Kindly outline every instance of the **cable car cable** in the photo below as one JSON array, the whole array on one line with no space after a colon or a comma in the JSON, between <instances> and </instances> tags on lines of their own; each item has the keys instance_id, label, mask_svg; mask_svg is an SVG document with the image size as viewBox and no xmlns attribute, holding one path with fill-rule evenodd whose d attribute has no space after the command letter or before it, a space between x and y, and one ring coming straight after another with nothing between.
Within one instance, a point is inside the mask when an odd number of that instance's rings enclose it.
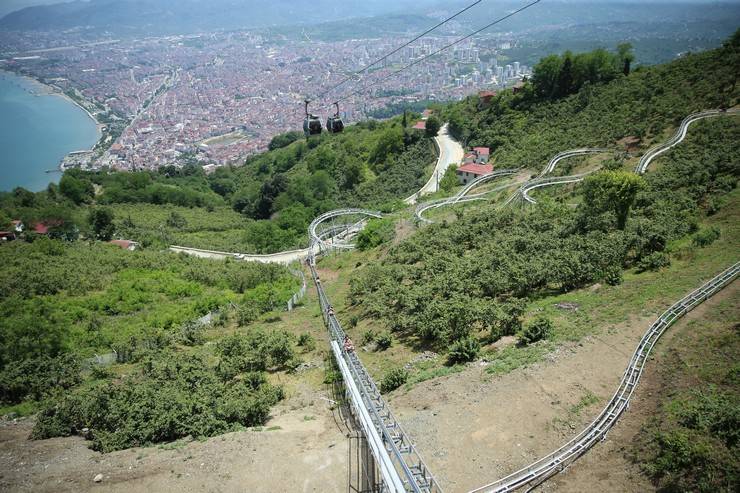
<instances>
[{"instance_id":1,"label":"cable car cable","mask_svg":"<svg viewBox=\"0 0 740 493\"><path fill-rule=\"evenodd\" d=\"M451 16L445 19L421 34L378 59L358 70L352 73L337 84L327 89L318 96L319 99L323 99L327 94L349 81L355 76L360 74L404 48L453 19L470 9L482 1L483 0L478 0Z\"/></svg>"},{"instance_id":2,"label":"cable car cable","mask_svg":"<svg viewBox=\"0 0 740 493\"><path fill-rule=\"evenodd\" d=\"M352 97L373 86L383 82L393 77L403 71L431 57L435 56L448 48L457 44L519 13L540 2L542 0L536 0L494 21L479 29L459 39L448 44L434 52L408 64L381 79L368 84L350 93L343 97L336 100L336 102L342 102Z\"/></svg>"}]
</instances>

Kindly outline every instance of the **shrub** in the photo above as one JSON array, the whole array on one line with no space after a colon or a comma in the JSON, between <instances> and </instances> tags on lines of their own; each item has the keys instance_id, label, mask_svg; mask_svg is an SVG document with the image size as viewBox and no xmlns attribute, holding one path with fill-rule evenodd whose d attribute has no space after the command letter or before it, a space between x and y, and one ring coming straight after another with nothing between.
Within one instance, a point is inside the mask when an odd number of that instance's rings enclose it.
<instances>
[{"instance_id":1,"label":"shrub","mask_svg":"<svg viewBox=\"0 0 740 493\"><path fill-rule=\"evenodd\" d=\"M303 348L305 352L309 352L315 350L316 344L314 337L310 334L308 332L300 334L297 343L298 346Z\"/></svg>"},{"instance_id":2,"label":"shrub","mask_svg":"<svg viewBox=\"0 0 740 493\"><path fill-rule=\"evenodd\" d=\"M362 337L362 345L367 345L372 343L375 342L377 335L375 331L371 329L367 329L369 330L364 331Z\"/></svg>"},{"instance_id":3,"label":"shrub","mask_svg":"<svg viewBox=\"0 0 740 493\"><path fill-rule=\"evenodd\" d=\"M269 408L284 397L282 389L268 384L260 374L247 373L243 379L225 382L219 379L211 366L201 357L167 352L145 362L141 375L126 378L120 383L109 382L66 395L43 409L32 432L32 438L38 439L75 434L85 427L91 429L92 448L105 452L192 436L197 438L208 437L248 426L263 424L269 414Z\"/></svg>"},{"instance_id":4,"label":"shrub","mask_svg":"<svg viewBox=\"0 0 740 493\"><path fill-rule=\"evenodd\" d=\"M189 346L193 346L203 344L205 341L205 325L197 321L188 321L181 325L179 334L177 336L177 340L183 344Z\"/></svg>"},{"instance_id":5,"label":"shrub","mask_svg":"<svg viewBox=\"0 0 740 493\"><path fill-rule=\"evenodd\" d=\"M448 355L448 361L452 364L469 362L476 359L481 349L480 344L477 339L471 337L467 337L455 341L450 347Z\"/></svg>"},{"instance_id":6,"label":"shrub","mask_svg":"<svg viewBox=\"0 0 740 493\"><path fill-rule=\"evenodd\" d=\"M54 358L43 356L29 359L6 366L0 374L0 402L6 404L16 404L26 399L41 400L55 392L69 389L80 383L80 364L73 355L62 355Z\"/></svg>"},{"instance_id":7,"label":"shrub","mask_svg":"<svg viewBox=\"0 0 740 493\"><path fill-rule=\"evenodd\" d=\"M386 393L390 392L398 388L406 382L408 378L408 372L403 368L398 367L391 370L384 376L381 382L381 392Z\"/></svg>"},{"instance_id":8,"label":"shrub","mask_svg":"<svg viewBox=\"0 0 740 493\"><path fill-rule=\"evenodd\" d=\"M604 280L608 285L613 286L620 285L623 281L623 273L621 267L614 265L607 268L604 273Z\"/></svg>"},{"instance_id":9,"label":"shrub","mask_svg":"<svg viewBox=\"0 0 740 493\"><path fill-rule=\"evenodd\" d=\"M659 270L659 269L670 265L670 257L664 252L654 252L639 260L637 264L637 268L639 272L652 271Z\"/></svg>"},{"instance_id":10,"label":"shrub","mask_svg":"<svg viewBox=\"0 0 740 493\"><path fill-rule=\"evenodd\" d=\"M375 340L378 350L382 351L387 349L391 347L393 341L390 333L386 331L381 333L377 336Z\"/></svg>"},{"instance_id":11,"label":"shrub","mask_svg":"<svg viewBox=\"0 0 740 493\"><path fill-rule=\"evenodd\" d=\"M519 335L519 345L527 345L547 338L551 336L553 331L553 324L547 317L539 317L526 326L523 331Z\"/></svg>"},{"instance_id":12,"label":"shrub","mask_svg":"<svg viewBox=\"0 0 740 493\"><path fill-rule=\"evenodd\" d=\"M239 326L245 326L249 324L258 318L259 314L258 308L254 304L246 303L238 307L237 314L237 322Z\"/></svg>"},{"instance_id":13,"label":"shrub","mask_svg":"<svg viewBox=\"0 0 740 493\"><path fill-rule=\"evenodd\" d=\"M700 247L705 247L711 244L719 238L721 234L719 229L713 226L707 229L703 229L698 232L694 234L692 241L693 245Z\"/></svg>"}]
</instances>

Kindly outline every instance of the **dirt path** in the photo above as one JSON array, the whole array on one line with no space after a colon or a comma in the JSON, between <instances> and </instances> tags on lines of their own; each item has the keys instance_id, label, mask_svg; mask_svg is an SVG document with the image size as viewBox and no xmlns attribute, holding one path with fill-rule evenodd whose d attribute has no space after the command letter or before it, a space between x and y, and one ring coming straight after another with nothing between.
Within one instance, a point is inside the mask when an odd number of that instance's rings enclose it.
<instances>
[{"instance_id":1,"label":"dirt path","mask_svg":"<svg viewBox=\"0 0 740 493\"><path fill-rule=\"evenodd\" d=\"M89 449L81 437L72 437L35 441L27 439L33 424L31 419L0 423L0 491L29 492L78 492L97 491L135 493L142 492L276 492L285 491L308 492L346 492L347 464L347 439L336 424L326 402L317 398L313 406L295 410L282 406L262 431L251 430L232 433L205 440L159 447L137 448L102 455ZM92 481L97 474L104 475L100 484Z\"/></svg>"},{"instance_id":2,"label":"dirt path","mask_svg":"<svg viewBox=\"0 0 740 493\"><path fill-rule=\"evenodd\" d=\"M582 429L597 415L616 388L628 361L639 339L655 317L634 320L610 330L601 330L579 344L559 349L548 356L547 361L498 377L487 374L483 366L472 366L463 372L419 384L408 392L400 391L388 400L406 430L416 439L419 451L447 493L466 491L509 474L553 450ZM635 466L627 462L622 452L651 409L644 402L650 395L651 380L649 376L641 385L629 411L603 443L598 445L571 468L567 474L545 484L546 491L593 491L593 486L598 483L600 492L627 492L650 491L654 488ZM740 283L736 282L687 316L685 320L700 318L703 312L721 300L740 293ZM652 360L648 365L648 376L654 369ZM662 344L671 339L669 330Z\"/></svg>"}]
</instances>

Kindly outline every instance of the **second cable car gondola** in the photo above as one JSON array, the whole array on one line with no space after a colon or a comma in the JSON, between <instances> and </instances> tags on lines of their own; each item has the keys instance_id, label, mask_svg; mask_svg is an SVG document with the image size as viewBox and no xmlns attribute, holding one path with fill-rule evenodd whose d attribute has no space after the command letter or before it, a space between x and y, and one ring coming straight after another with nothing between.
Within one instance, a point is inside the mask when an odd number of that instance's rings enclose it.
<instances>
[{"instance_id":1,"label":"second cable car gondola","mask_svg":"<svg viewBox=\"0 0 740 493\"><path fill-rule=\"evenodd\" d=\"M322 132L322 126L319 117L311 114L308 112L308 108L309 100L305 100L305 117L304 121L303 126L304 133L306 137L319 134Z\"/></svg>"},{"instance_id":2,"label":"second cable car gondola","mask_svg":"<svg viewBox=\"0 0 740 493\"><path fill-rule=\"evenodd\" d=\"M343 131L344 125L342 120L339 114L339 109L338 102L335 102L336 111L334 115L327 118L326 125L327 131L331 133L339 133Z\"/></svg>"}]
</instances>

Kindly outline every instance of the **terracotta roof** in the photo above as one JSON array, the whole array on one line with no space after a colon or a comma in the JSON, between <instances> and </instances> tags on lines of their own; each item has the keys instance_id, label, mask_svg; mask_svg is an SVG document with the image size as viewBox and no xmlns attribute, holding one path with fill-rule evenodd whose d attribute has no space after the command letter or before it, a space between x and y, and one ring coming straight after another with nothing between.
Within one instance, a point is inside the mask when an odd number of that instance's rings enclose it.
<instances>
[{"instance_id":1,"label":"terracotta roof","mask_svg":"<svg viewBox=\"0 0 740 493\"><path fill-rule=\"evenodd\" d=\"M112 240L108 243L116 245L124 249L128 249L131 245L138 245L138 243L134 241L128 240Z\"/></svg>"},{"instance_id":2,"label":"terracotta roof","mask_svg":"<svg viewBox=\"0 0 740 493\"><path fill-rule=\"evenodd\" d=\"M48 227L46 224L42 223L37 223L34 227L34 231L39 234L47 234L48 232Z\"/></svg>"},{"instance_id":3,"label":"terracotta roof","mask_svg":"<svg viewBox=\"0 0 740 493\"><path fill-rule=\"evenodd\" d=\"M474 151L478 154L480 155L481 154L489 155L490 153L490 151L488 147L474 147L473 150Z\"/></svg>"},{"instance_id":4,"label":"terracotta roof","mask_svg":"<svg viewBox=\"0 0 740 493\"><path fill-rule=\"evenodd\" d=\"M412 128L417 129L424 130L426 129L426 125L424 121L420 121L416 123Z\"/></svg>"},{"instance_id":5,"label":"terracotta roof","mask_svg":"<svg viewBox=\"0 0 740 493\"><path fill-rule=\"evenodd\" d=\"M466 172L476 175L481 176L489 174L493 172L493 165L489 164L484 164L468 163L456 169L459 173Z\"/></svg>"},{"instance_id":6,"label":"terracotta roof","mask_svg":"<svg viewBox=\"0 0 740 493\"><path fill-rule=\"evenodd\" d=\"M484 98L489 98L495 96L496 96L497 92L493 91L484 90L479 92L479 97Z\"/></svg>"}]
</instances>

